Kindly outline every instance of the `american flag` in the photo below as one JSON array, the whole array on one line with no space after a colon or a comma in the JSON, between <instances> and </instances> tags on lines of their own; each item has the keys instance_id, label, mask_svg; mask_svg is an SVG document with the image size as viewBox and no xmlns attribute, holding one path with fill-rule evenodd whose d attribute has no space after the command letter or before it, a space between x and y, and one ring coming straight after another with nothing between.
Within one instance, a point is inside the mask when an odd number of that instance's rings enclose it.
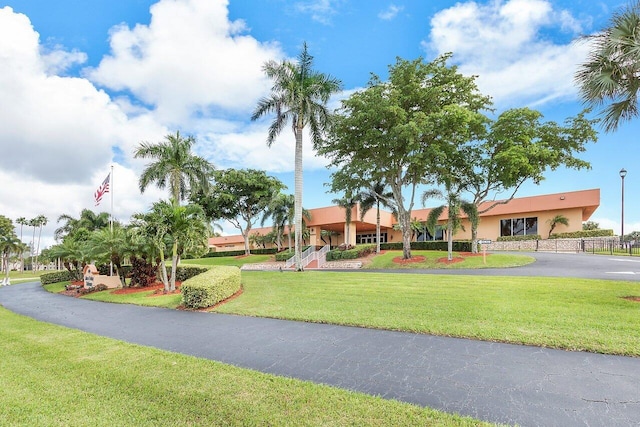
<instances>
[{"instance_id":1,"label":"american flag","mask_svg":"<svg viewBox=\"0 0 640 427\"><path fill-rule=\"evenodd\" d=\"M98 206L102 200L102 198L105 194L109 192L110 176L110 172L102 183L98 188L94 194L95 202L95 206Z\"/></svg>"}]
</instances>

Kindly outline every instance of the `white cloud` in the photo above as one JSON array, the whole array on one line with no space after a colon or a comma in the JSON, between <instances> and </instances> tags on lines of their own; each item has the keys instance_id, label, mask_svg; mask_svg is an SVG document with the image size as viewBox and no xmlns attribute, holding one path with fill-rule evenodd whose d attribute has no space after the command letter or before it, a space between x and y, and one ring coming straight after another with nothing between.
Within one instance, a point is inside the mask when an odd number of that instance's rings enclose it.
<instances>
[{"instance_id":1,"label":"white cloud","mask_svg":"<svg viewBox=\"0 0 640 427\"><path fill-rule=\"evenodd\" d=\"M332 16L336 13L335 6L336 0L307 0L307 1L295 3L295 9L306 14L310 14L313 20L326 25L330 24Z\"/></svg>"},{"instance_id":2,"label":"white cloud","mask_svg":"<svg viewBox=\"0 0 640 427\"><path fill-rule=\"evenodd\" d=\"M400 12L404 9L404 7L391 4L386 10L382 11L378 14L378 17L383 20L391 20L395 18L398 14Z\"/></svg>"},{"instance_id":3,"label":"white cloud","mask_svg":"<svg viewBox=\"0 0 640 427\"><path fill-rule=\"evenodd\" d=\"M130 92L145 103L154 106L156 115L163 123L183 126L187 120L217 112L225 115L246 114L255 106L257 100L269 87L261 68L265 61L284 57L276 44L260 43L253 38L241 33L246 29L243 21L228 21L227 0L188 0L182 1L162 0L151 7L151 21L149 25L137 24L133 29L123 25L112 28L110 36L111 54L103 59L97 68L86 73L91 80L113 90Z\"/></svg>"},{"instance_id":4,"label":"white cloud","mask_svg":"<svg viewBox=\"0 0 640 427\"><path fill-rule=\"evenodd\" d=\"M113 147L117 147L124 155L126 164L135 144L144 139L159 138L166 133L166 129L155 121L151 115L143 111L130 119L106 93L97 89L86 79L57 76L55 72L63 72L67 66L84 61L84 54L79 52L67 52L58 47L46 51L39 45L39 36L25 15L14 13L10 7L0 8L0 91L3 95L0 99L0 144L2 151L0 158L0 198L1 214L13 219L20 217L32 218L43 213L50 223L43 229L42 247L53 245L53 234L58 216L64 213L77 217L83 208L94 209L93 194L108 172L113 159ZM150 201L159 199L160 193L153 191L140 197L135 171L116 164L116 180L114 187L120 197L113 210L117 218L127 218L132 212L146 208ZM143 164L133 162L139 171Z\"/></svg>"},{"instance_id":5,"label":"white cloud","mask_svg":"<svg viewBox=\"0 0 640 427\"><path fill-rule=\"evenodd\" d=\"M477 81L481 91L492 96L497 104L509 104L517 101L535 104L558 98L574 96L576 91L573 82L573 77L576 67L586 56L587 48L586 44L572 44L569 39L581 31L581 23L567 11L554 9L551 2L544 0L494 0L484 4L472 1L458 4L435 14L431 22L432 29L429 42L423 46L438 53L454 52L453 60L460 65L460 72L479 76ZM564 34L569 40L565 43L554 43L542 34L548 30Z\"/></svg>"}]
</instances>

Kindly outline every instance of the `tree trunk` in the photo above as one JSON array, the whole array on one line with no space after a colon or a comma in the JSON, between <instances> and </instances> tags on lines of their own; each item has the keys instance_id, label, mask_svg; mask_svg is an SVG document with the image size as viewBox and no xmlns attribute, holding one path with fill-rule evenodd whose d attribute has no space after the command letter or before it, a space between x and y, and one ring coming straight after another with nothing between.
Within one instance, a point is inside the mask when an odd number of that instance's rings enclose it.
<instances>
[{"instance_id":1,"label":"tree trunk","mask_svg":"<svg viewBox=\"0 0 640 427\"><path fill-rule=\"evenodd\" d=\"M177 272L178 256L177 252L178 242L174 240L172 255L172 271L169 291L171 292L175 291L175 285Z\"/></svg>"},{"instance_id":2,"label":"tree trunk","mask_svg":"<svg viewBox=\"0 0 640 427\"><path fill-rule=\"evenodd\" d=\"M303 181L302 158L302 126L297 125L295 131L295 137L296 141L295 146L294 185L295 189L294 202L294 219L295 233L294 237L295 241L295 267L296 271L302 271L301 257L302 251L302 201Z\"/></svg>"},{"instance_id":3,"label":"tree trunk","mask_svg":"<svg viewBox=\"0 0 640 427\"><path fill-rule=\"evenodd\" d=\"M160 248L160 269L161 277L164 287L164 291L167 292L169 291L169 285L166 266L165 258L164 253L164 249Z\"/></svg>"},{"instance_id":4,"label":"tree trunk","mask_svg":"<svg viewBox=\"0 0 640 427\"><path fill-rule=\"evenodd\" d=\"M381 236L380 229L380 204L378 200L377 204L377 208L376 229L376 243L377 241L376 253L379 254L380 252L380 240Z\"/></svg>"},{"instance_id":5,"label":"tree trunk","mask_svg":"<svg viewBox=\"0 0 640 427\"><path fill-rule=\"evenodd\" d=\"M477 234L477 226L472 224L471 229L472 250L472 253L478 253Z\"/></svg>"},{"instance_id":6,"label":"tree trunk","mask_svg":"<svg viewBox=\"0 0 640 427\"><path fill-rule=\"evenodd\" d=\"M404 200L402 194L402 186L392 184L391 186L397 210L398 218L402 233L403 253L403 259L411 259L411 242L412 232L411 227L410 210L406 210L404 206Z\"/></svg>"},{"instance_id":7,"label":"tree trunk","mask_svg":"<svg viewBox=\"0 0 640 427\"><path fill-rule=\"evenodd\" d=\"M452 223L450 220L447 225L447 229L448 249L448 259L450 262L453 258L452 254L453 248L453 228Z\"/></svg>"}]
</instances>

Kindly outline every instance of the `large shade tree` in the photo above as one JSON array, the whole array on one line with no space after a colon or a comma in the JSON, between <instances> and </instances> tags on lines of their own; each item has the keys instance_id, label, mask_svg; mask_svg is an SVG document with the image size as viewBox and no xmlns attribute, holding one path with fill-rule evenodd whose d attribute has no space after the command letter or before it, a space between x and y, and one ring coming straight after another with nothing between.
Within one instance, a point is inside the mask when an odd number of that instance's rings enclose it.
<instances>
[{"instance_id":1,"label":"large shade tree","mask_svg":"<svg viewBox=\"0 0 640 427\"><path fill-rule=\"evenodd\" d=\"M191 150L196 140L190 136L185 138L178 133L166 135L164 141L157 143L141 142L134 152L134 158L151 159L151 163L147 164L141 175L139 182L139 190L143 193L150 184L155 183L159 189L164 189L168 185L173 202L177 205L188 196L190 191L199 188L206 188L214 168L212 164L203 158L193 154Z\"/></svg>"},{"instance_id":2,"label":"large shade tree","mask_svg":"<svg viewBox=\"0 0 640 427\"><path fill-rule=\"evenodd\" d=\"M579 68L575 75L575 79L579 86L582 99L587 105L595 107L603 107L602 114L604 118L603 124L606 131L615 131L621 123L638 116L638 93L640 86L640 2L635 1L612 16L606 28L596 34L585 36L582 40L589 44L590 52L586 61Z\"/></svg>"},{"instance_id":3,"label":"large shade tree","mask_svg":"<svg viewBox=\"0 0 640 427\"><path fill-rule=\"evenodd\" d=\"M421 57L412 61L400 59L390 67L389 80L385 83L377 76L373 76L366 89L355 93L342 103L329 139L315 144L319 153L328 157L336 171L332 175L332 191L338 192L353 188L362 188L373 182L381 182L390 187L393 197L385 200L397 213L402 232L403 256L406 260L411 257L411 217L417 186L434 181L442 159L455 152L460 144L473 139L484 131L485 118L480 112L490 106L489 99L478 92L474 77L466 77L459 73L456 67L446 65L450 55L444 55L427 64Z\"/></svg>"},{"instance_id":4,"label":"large shade tree","mask_svg":"<svg viewBox=\"0 0 640 427\"><path fill-rule=\"evenodd\" d=\"M316 144L322 139L330 121L330 114L326 106L331 95L341 90L341 82L329 75L318 72L313 69L313 58L309 53L305 42L296 62L286 60L281 62L269 61L264 64L263 69L266 75L273 83L270 96L260 99L251 119L255 120L267 114L276 114L269 128L267 139L267 144L271 146L276 138L287 125L291 125L295 138L294 184L295 208L294 222L295 230L295 262L296 270L301 271L302 223L302 210L303 174L302 155L303 131L305 127L309 129L312 141Z\"/></svg>"},{"instance_id":5,"label":"large shade tree","mask_svg":"<svg viewBox=\"0 0 640 427\"><path fill-rule=\"evenodd\" d=\"M541 112L527 108L514 108L501 113L497 119L487 120L487 132L482 138L470 141L458 150L441 159L442 168L440 168L438 180L441 184L450 183L464 193L470 194L470 202L475 205L478 215L484 214L499 205L507 203L514 198L517 192L525 182L540 183L544 178L545 173L562 167L577 170L588 169L591 165L577 156L586 150L586 144L597 139L597 134L594 128L595 121L587 119L584 111L573 117L568 117L562 125L552 121L544 121ZM471 224L471 236L473 241L477 241L477 222ZM477 244L472 247L477 251Z\"/></svg>"},{"instance_id":6,"label":"large shade tree","mask_svg":"<svg viewBox=\"0 0 640 427\"><path fill-rule=\"evenodd\" d=\"M214 172L214 178L215 182L211 187L209 192L199 197L194 198L194 201L203 207L209 219L225 219L240 231L244 239L245 253L250 255L249 237L252 227L269 206L275 195L285 188L284 184L276 178L268 176L264 171L249 169L228 169Z\"/></svg>"}]
</instances>

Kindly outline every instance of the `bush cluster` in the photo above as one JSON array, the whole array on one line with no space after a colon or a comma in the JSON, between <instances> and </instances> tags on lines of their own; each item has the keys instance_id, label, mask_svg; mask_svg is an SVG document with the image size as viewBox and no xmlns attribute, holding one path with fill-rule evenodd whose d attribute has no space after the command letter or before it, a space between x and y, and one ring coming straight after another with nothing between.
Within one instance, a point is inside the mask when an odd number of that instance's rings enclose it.
<instances>
[{"instance_id":1,"label":"bush cluster","mask_svg":"<svg viewBox=\"0 0 640 427\"><path fill-rule=\"evenodd\" d=\"M376 251L376 244L366 244L364 245L359 245L351 249L337 249L329 251L326 255L326 261L342 260L355 259L366 256Z\"/></svg>"},{"instance_id":2,"label":"bush cluster","mask_svg":"<svg viewBox=\"0 0 640 427\"><path fill-rule=\"evenodd\" d=\"M296 251L292 248L293 249L289 250L288 249L278 253L276 253L275 258L276 261L285 261L294 256ZM309 248L311 246L303 246L302 251L303 252Z\"/></svg>"},{"instance_id":3,"label":"bush cluster","mask_svg":"<svg viewBox=\"0 0 640 427\"><path fill-rule=\"evenodd\" d=\"M203 254L203 258L212 257L221 257L238 256L245 255L245 250L236 250L234 251L230 251L210 252L204 255ZM277 253L277 248L269 248L267 249L251 249L251 254L256 255L274 254Z\"/></svg>"},{"instance_id":4,"label":"bush cluster","mask_svg":"<svg viewBox=\"0 0 640 427\"><path fill-rule=\"evenodd\" d=\"M419 242L411 242L410 246L412 250L423 250L446 251L448 250L448 241L421 241ZM453 251L460 252L471 252L472 242L464 240L459 240L457 241L453 241ZM403 250L402 242L396 242L394 243L381 243L381 250Z\"/></svg>"},{"instance_id":5,"label":"bush cluster","mask_svg":"<svg viewBox=\"0 0 640 427\"><path fill-rule=\"evenodd\" d=\"M42 285L67 281L75 280L75 275L71 272L67 270L63 270L65 271L60 271L42 274L40 278Z\"/></svg>"},{"instance_id":6,"label":"bush cluster","mask_svg":"<svg viewBox=\"0 0 640 427\"><path fill-rule=\"evenodd\" d=\"M572 232L555 233L550 236L550 239L580 238L606 237L614 236L614 231L611 229L598 229L596 230L584 230Z\"/></svg>"},{"instance_id":7,"label":"bush cluster","mask_svg":"<svg viewBox=\"0 0 640 427\"><path fill-rule=\"evenodd\" d=\"M221 301L231 296L240 290L241 286L240 276L241 278L240 268L232 266L216 266L204 272L184 281L181 286L182 302L185 307L191 309L198 309L212 306Z\"/></svg>"},{"instance_id":8,"label":"bush cluster","mask_svg":"<svg viewBox=\"0 0 640 427\"><path fill-rule=\"evenodd\" d=\"M500 236L495 240L505 242L512 241L536 240L542 240L542 237L538 234L533 234L529 235L525 235L505 236Z\"/></svg>"}]
</instances>

